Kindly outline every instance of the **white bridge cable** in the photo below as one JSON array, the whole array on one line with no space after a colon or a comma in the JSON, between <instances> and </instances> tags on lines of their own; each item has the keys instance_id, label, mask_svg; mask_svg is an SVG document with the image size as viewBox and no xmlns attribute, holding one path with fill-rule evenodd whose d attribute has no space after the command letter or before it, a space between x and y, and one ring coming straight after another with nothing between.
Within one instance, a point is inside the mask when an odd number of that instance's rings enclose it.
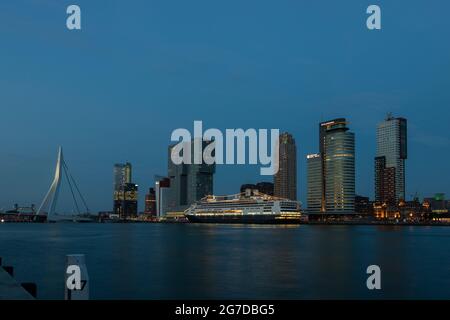
<instances>
[{"instance_id":1,"label":"white bridge cable","mask_svg":"<svg viewBox=\"0 0 450 320\"><path fill-rule=\"evenodd\" d=\"M71 180L74 186L83 204L85 209L86 209L86 213L88 213L90 212L86 202L80 190L79 189L77 184L75 180L71 174L65 161L63 161L63 166L69 185L71 189L72 195L74 199L78 212L79 213L80 213L77 201L73 192L71 182Z\"/></svg>"},{"instance_id":2,"label":"white bridge cable","mask_svg":"<svg viewBox=\"0 0 450 320\"><path fill-rule=\"evenodd\" d=\"M55 213L56 205L58 198L60 186L62 178L61 168L64 172L64 174L68 182L72 196L78 215L80 215L80 207L76 196L78 195L83 205L86 210L86 214L90 212L86 202L78 187L77 183L71 174L69 169L63 158L62 148L60 147L58 151L58 157L56 166L55 175L53 181L40 206L36 213L36 215L42 214L45 207L50 206L47 215L47 220Z\"/></svg>"},{"instance_id":3,"label":"white bridge cable","mask_svg":"<svg viewBox=\"0 0 450 320\"><path fill-rule=\"evenodd\" d=\"M80 212L77 200L75 195L73 189L71 182L69 178L67 170L67 167L64 161L63 164L63 170L65 175L68 182L69 187L71 192L74 203L78 214L80 214Z\"/></svg>"}]
</instances>

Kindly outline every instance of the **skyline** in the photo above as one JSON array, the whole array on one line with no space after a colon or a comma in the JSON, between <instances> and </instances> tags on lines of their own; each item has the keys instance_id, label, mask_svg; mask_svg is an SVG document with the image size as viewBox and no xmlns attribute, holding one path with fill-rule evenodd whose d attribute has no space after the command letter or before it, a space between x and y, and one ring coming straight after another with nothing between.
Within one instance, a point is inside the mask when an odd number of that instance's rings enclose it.
<instances>
[{"instance_id":1,"label":"skyline","mask_svg":"<svg viewBox=\"0 0 450 320\"><path fill-rule=\"evenodd\" d=\"M115 195L117 187L118 171L118 167L122 167L127 169L120 169L124 172L119 173L124 177L120 178L125 182L131 182L131 168L132 164L127 161L126 164L114 163L112 173L113 190ZM138 200L138 203L144 201L145 203L145 198L149 189L154 187L156 180L153 180L149 187L144 188L144 190L140 190L139 192L141 195ZM270 178L270 177L273 179L263 179L257 180L257 183L263 182L267 182L275 184L274 182L275 176L265 176L261 175L261 177ZM312 157L313 158L320 155L316 153L306 154L306 162L310 161ZM337 119L330 119L326 121L326 123L332 122L338 120L342 120L348 124L349 122L342 118ZM387 120L393 119L391 113L388 113L384 121L389 121ZM308 201L302 203L304 211L308 209ZM285 132L280 136L280 140L285 134L295 139L290 133ZM420 198L426 198L435 194L426 194ZM168 158L169 173L170 171L169 167L173 167L173 166ZM366 195L358 194L358 192L354 192L356 196L368 196ZM404 200L411 200L415 195L411 195L410 199L408 197ZM370 199L375 200L377 196L369 196ZM137 213L144 211L138 207ZM214 164L214 167L219 166L223 166L220 164ZM161 176L158 175L154 175L154 179ZM213 195L222 195L215 192L214 191ZM108 211L110 210L104 209L98 211ZM168 148L173 147L173 144L170 144ZM309 178L307 175L307 183L309 183ZM214 186L217 183L214 183L214 179L212 179ZM374 185L374 194L376 193L375 188L376 188ZM324 122L320 122L319 125L323 124ZM299 161L295 158L296 163ZM352 132L352 137L355 134ZM251 166L249 165L245 165L246 167ZM170 177L170 174L166 175ZM130 184L134 185L134 182ZM356 167L357 162L354 166ZM346 128L347 130L351 128ZM257 166L256 164L252 166ZM136 183L136 188L138 185ZM114 200L116 200L114 195ZM308 171L308 167L306 170ZM296 158L296 156L293 157ZM305 165L308 166L308 164ZM376 165L375 168L376 171ZM374 182L375 185L375 179ZM144 200L141 199L144 198ZM32 204L35 205L35 203ZM59 149L60 150L61 146ZM242 184L241 187L242 189ZM437 194L439 193L434 193Z\"/></svg>"},{"instance_id":2,"label":"skyline","mask_svg":"<svg viewBox=\"0 0 450 320\"><path fill-rule=\"evenodd\" d=\"M140 194L139 207L143 211L144 194L153 183L153 175L167 173L167 148L172 130L179 127L190 128L194 120L202 120L208 128L278 128L293 134L297 145L297 195L306 207L306 155L317 151L317 125L320 121L340 117L348 118L356 143L356 193L374 198L374 164L376 126L389 112L408 119L408 158L406 170L406 198L417 192L421 198L440 192L450 195L450 187L445 178L445 164L450 155L450 140L444 120L449 114L450 43L444 40L450 25L445 13L450 5L442 1L440 9L412 0L406 9L403 4L379 1L383 9L383 29L377 33L368 32L364 27L366 5L355 1L324 6L320 3L294 4L280 3L276 8L263 1L256 7L231 1L226 7L201 1L190 5L179 2L176 11L164 3L157 4L135 1L132 6L122 1L105 4L77 1L83 9L85 28L79 33L68 33L64 28L66 2L43 1L20 6L15 3L0 3L0 34L8 50L2 50L0 66L4 72L0 75L2 119L0 170L0 208L9 209L14 203L38 205L44 196L53 174L58 145L64 146L67 161L93 211L111 209L112 168L115 163L132 162ZM271 180L259 175L259 166L217 166L214 182L215 194L237 193L241 184Z\"/></svg>"}]
</instances>

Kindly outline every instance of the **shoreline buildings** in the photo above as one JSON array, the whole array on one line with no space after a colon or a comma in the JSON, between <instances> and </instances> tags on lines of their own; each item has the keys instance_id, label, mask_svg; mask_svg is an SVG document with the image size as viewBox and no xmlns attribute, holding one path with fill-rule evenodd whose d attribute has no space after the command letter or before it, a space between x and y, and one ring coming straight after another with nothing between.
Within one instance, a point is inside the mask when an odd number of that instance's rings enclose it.
<instances>
[{"instance_id":1,"label":"shoreline buildings","mask_svg":"<svg viewBox=\"0 0 450 320\"><path fill-rule=\"evenodd\" d=\"M133 217L137 217L138 209L138 185L132 182L132 165L128 162L124 164L115 164L113 169L114 181L113 204L113 214L117 215L121 219L125 219Z\"/></svg>"},{"instance_id":2,"label":"shoreline buildings","mask_svg":"<svg viewBox=\"0 0 450 320\"><path fill-rule=\"evenodd\" d=\"M316 153L317 154L308 154L307 157L307 209L308 213L318 213L325 212L324 200L323 183L323 167L322 158L320 154Z\"/></svg>"},{"instance_id":3,"label":"shoreline buildings","mask_svg":"<svg viewBox=\"0 0 450 320\"><path fill-rule=\"evenodd\" d=\"M406 200L405 193L405 161L407 158L407 120L404 118L395 118L389 113L385 120L377 125L376 136L376 155L374 159L374 169L375 179L374 183L375 199L375 215L380 218L393 218L397 219L401 217L406 204L415 212L418 207L416 201L412 204Z\"/></svg>"},{"instance_id":4,"label":"shoreline buildings","mask_svg":"<svg viewBox=\"0 0 450 320\"><path fill-rule=\"evenodd\" d=\"M168 210L168 206L170 194L170 178L166 177L155 176L155 195L156 213L156 217L160 218L166 214Z\"/></svg>"},{"instance_id":5,"label":"shoreline buildings","mask_svg":"<svg viewBox=\"0 0 450 320\"><path fill-rule=\"evenodd\" d=\"M297 152L295 140L290 133L285 132L285 133L280 134L279 141L279 170L274 176L274 196L291 200L297 200Z\"/></svg>"},{"instance_id":6,"label":"shoreline buildings","mask_svg":"<svg viewBox=\"0 0 450 320\"><path fill-rule=\"evenodd\" d=\"M387 118L377 126L376 139L375 174L375 201L379 203L385 203L388 205L397 205L400 200L405 200L405 161L407 158L407 120L404 118L395 118L389 113Z\"/></svg>"},{"instance_id":7,"label":"shoreline buildings","mask_svg":"<svg viewBox=\"0 0 450 320\"><path fill-rule=\"evenodd\" d=\"M198 156L198 159L203 159L202 153L205 147L211 143L211 141L201 141L203 147L196 151L201 153L199 154L195 154L196 148L194 147L195 139L190 142L191 155L191 164L182 163L178 164L173 164L171 157L172 150L176 144L168 146L168 176L170 180L170 189L168 203L168 211L173 212L182 212L195 202L208 195L213 195L213 176L215 172L215 164L207 164L202 161L198 164L194 163L194 161Z\"/></svg>"}]
</instances>

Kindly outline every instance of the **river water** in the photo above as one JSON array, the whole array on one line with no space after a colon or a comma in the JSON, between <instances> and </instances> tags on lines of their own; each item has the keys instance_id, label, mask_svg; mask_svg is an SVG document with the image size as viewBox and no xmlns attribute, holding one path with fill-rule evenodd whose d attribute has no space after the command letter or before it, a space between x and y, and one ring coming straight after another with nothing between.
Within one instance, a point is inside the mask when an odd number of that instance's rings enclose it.
<instances>
[{"instance_id":1,"label":"river water","mask_svg":"<svg viewBox=\"0 0 450 320\"><path fill-rule=\"evenodd\" d=\"M411 299L450 299L450 227L397 226L320 226L316 225L284 226L218 225L190 224L98 224L94 223L20 224L0 224L0 254L4 265L14 265L16 279L20 282L35 282L38 286L38 299L64 299L65 258L67 254L85 254L90 283L90 299ZM368 266L374 264L381 268L381 290L368 290L366 284Z\"/></svg>"}]
</instances>

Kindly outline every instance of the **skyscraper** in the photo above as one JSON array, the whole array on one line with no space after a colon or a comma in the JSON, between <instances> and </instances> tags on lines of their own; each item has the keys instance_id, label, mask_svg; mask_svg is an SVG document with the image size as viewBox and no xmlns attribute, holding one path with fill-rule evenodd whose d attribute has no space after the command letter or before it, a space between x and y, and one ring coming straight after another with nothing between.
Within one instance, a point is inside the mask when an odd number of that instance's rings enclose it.
<instances>
[{"instance_id":1,"label":"skyscraper","mask_svg":"<svg viewBox=\"0 0 450 320\"><path fill-rule=\"evenodd\" d=\"M318 213L322 212L322 191L323 179L322 160L320 154L308 154L307 157L307 203L308 213Z\"/></svg>"},{"instance_id":2,"label":"skyscraper","mask_svg":"<svg viewBox=\"0 0 450 320\"><path fill-rule=\"evenodd\" d=\"M404 118L395 118L389 113L387 118L377 126L375 168L375 200L382 203L397 204L400 199L405 199L405 161L407 158L407 120Z\"/></svg>"},{"instance_id":3,"label":"skyscraper","mask_svg":"<svg viewBox=\"0 0 450 320\"><path fill-rule=\"evenodd\" d=\"M171 159L172 148L176 145L169 146L168 169L168 175L170 179L170 185L169 208L170 211L182 211L189 207L193 203L208 195L213 195L213 176L215 172L215 164L205 164L207 163L195 164L194 161L195 156L194 139L191 142L191 164L174 164ZM202 141L202 149L204 149L211 141ZM202 159L202 155L201 153L199 158ZM202 153L202 150L197 151Z\"/></svg>"},{"instance_id":4,"label":"skyscraper","mask_svg":"<svg viewBox=\"0 0 450 320\"><path fill-rule=\"evenodd\" d=\"M385 203L389 205L394 205L399 201L396 199L395 176L395 167L386 167L386 156L380 156L375 158L375 201L379 203Z\"/></svg>"},{"instance_id":5,"label":"skyscraper","mask_svg":"<svg viewBox=\"0 0 450 320\"><path fill-rule=\"evenodd\" d=\"M326 170L325 166L326 162L325 160L326 158L326 140L327 130L332 127L338 125L346 125L346 118L337 118L332 120L321 122L319 124L319 154L321 158L322 168L322 184L321 207L321 212L326 212L326 176L325 178Z\"/></svg>"},{"instance_id":6,"label":"skyscraper","mask_svg":"<svg viewBox=\"0 0 450 320\"><path fill-rule=\"evenodd\" d=\"M113 204L113 212L118 215L122 219L124 219L137 216L138 206L137 204L138 200L138 186L131 182L132 176L132 165L128 162L124 164L115 164L113 169L114 181Z\"/></svg>"},{"instance_id":7,"label":"skyscraper","mask_svg":"<svg viewBox=\"0 0 450 320\"><path fill-rule=\"evenodd\" d=\"M132 217L136 217L138 210L138 185L133 183L125 183L120 190L115 191L114 196L114 203L113 212L118 215L122 219L126 219Z\"/></svg>"},{"instance_id":8,"label":"skyscraper","mask_svg":"<svg viewBox=\"0 0 450 320\"><path fill-rule=\"evenodd\" d=\"M123 185L127 183L131 183L132 177L132 168L131 163L128 162L124 164L115 164L114 167L114 190L116 190L120 189Z\"/></svg>"},{"instance_id":9,"label":"skyscraper","mask_svg":"<svg viewBox=\"0 0 450 320\"><path fill-rule=\"evenodd\" d=\"M325 137L325 151L324 155L325 169L325 203L326 211L332 213L354 213L355 189L355 144L354 133L347 131L350 129L345 126L348 123L340 121L332 125L327 126Z\"/></svg>"},{"instance_id":10,"label":"skyscraper","mask_svg":"<svg viewBox=\"0 0 450 320\"><path fill-rule=\"evenodd\" d=\"M288 133L281 133L279 139L279 170L274 176L274 196L284 198L291 200L297 200L297 166L296 153L297 153L295 141L292 135Z\"/></svg>"},{"instance_id":11,"label":"skyscraper","mask_svg":"<svg viewBox=\"0 0 450 320\"><path fill-rule=\"evenodd\" d=\"M332 120L319 123L319 154L312 154L307 156L308 176L308 212L313 213L330 213L337 214L354 212L355 188L355 157L354 134L348 131L347 123L345 118L339 118Z\"/></svg>"}]
</instances>

